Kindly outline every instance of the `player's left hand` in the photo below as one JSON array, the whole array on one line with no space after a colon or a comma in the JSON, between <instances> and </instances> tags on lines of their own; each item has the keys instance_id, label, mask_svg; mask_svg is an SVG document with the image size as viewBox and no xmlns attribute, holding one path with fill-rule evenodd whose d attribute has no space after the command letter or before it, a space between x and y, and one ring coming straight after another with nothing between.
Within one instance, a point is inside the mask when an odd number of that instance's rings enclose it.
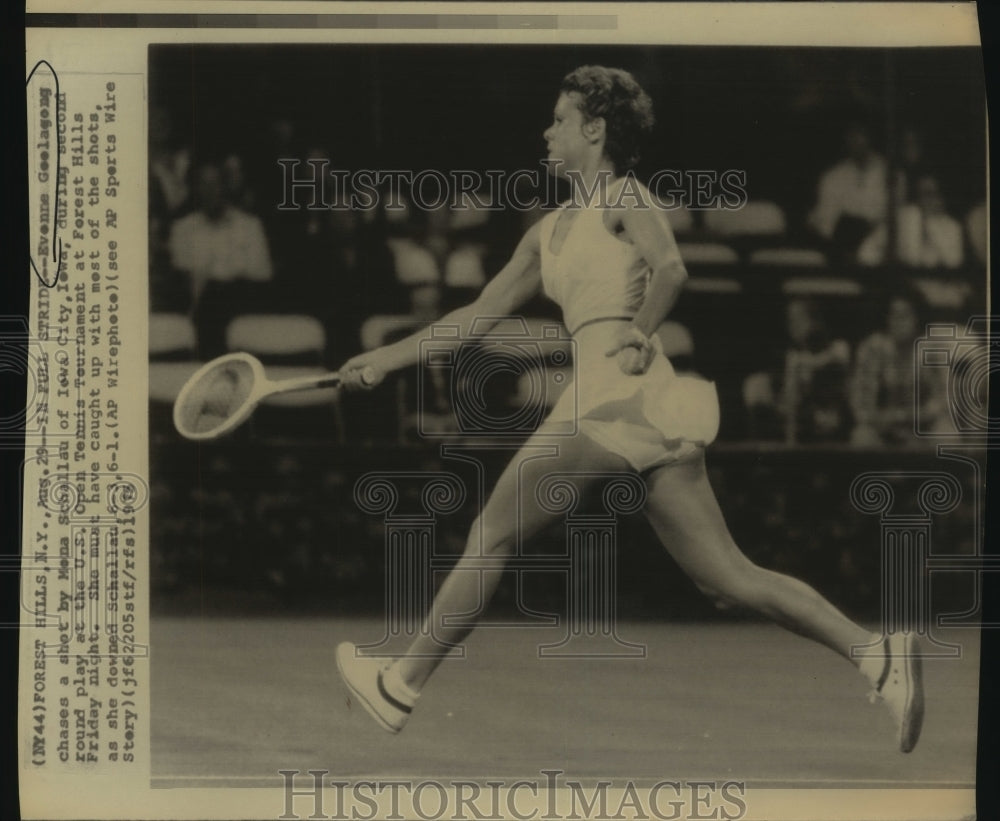
<instances>
[{"instance_id":1,"label":"player's left hand","mask_svg":"<svg viewBox=\"0 0 1000 821\"><path fill-rule=\"evenodd\" d=\"M617 331L612 345L606 352L606 357L616 356L619 367L623 373L630 375L640 375L646 372L651 364L656 352L655 346L651 339L647 337L634 325L627 325Z\"/></svg>"}]
</instances>

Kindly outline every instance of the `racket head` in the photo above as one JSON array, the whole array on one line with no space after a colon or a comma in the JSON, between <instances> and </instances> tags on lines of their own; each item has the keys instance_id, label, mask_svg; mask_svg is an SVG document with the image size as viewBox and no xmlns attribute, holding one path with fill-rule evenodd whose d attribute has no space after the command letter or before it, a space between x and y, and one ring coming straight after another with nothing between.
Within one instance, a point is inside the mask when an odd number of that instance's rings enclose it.
<instances>
[{"instance_id":1,"label":"racket head","mask_svg":"<svg viewBox=\"0 0 1000 821\"><path fill-rule=\"evenodd\" d=\"M185 438L194 441L210 440L228 434L248 418L259 401L266 379L263 365L252 355L240 352L226 355L208 362L192 375L180 391L173 407L173 419L176 430Z\"/></svg>"}]
</instances>

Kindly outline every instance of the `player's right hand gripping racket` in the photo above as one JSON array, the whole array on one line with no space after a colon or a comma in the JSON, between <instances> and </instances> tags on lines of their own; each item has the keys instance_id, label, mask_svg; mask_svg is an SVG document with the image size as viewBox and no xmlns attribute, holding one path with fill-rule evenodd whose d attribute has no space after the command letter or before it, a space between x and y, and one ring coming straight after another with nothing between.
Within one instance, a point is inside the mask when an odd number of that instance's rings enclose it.
<instances>
[{"instance_id":1,"label":"player's right hand gripping racket","mask_svg":"<svg viewBox=\"0 0 1000 821\"><path fill-rule=\"evenodd\" d=\"M173 421L178 432L187 439L199 441L217 438L231 432L249 417L260 402L269 396L285 392L338 386L342 380L338 373L315 374L276 381L269 380L260 361L249 354L240 352L225 355L208 362L192 375L180 391L173 407ZM375 382L375 372L367 367L362 373L362 381L369 386Z\"/></svg>"}]
</instances>

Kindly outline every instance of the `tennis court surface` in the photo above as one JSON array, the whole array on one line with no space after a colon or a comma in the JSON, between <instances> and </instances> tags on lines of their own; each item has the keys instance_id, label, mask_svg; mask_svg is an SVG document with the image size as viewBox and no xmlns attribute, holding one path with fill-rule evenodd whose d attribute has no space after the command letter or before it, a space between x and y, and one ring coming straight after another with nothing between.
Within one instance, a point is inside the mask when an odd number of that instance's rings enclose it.
<instances>
[{"instance_id":1,"label":"tennis court surface","mask_svg":"<svg viewBox=\"0 0 1000 821\"><path fill-rule=\"evenodd\" d=\"M909 756L896 752L892 722L885 707L868 703L866 682L844 661L824 648L768 624L635 622L618 625L621 638L647 645L646 659L539 660L536 646L560 638L551 629L481 629L471 636L466 660L447 660L426 688L406 730L396 737L381 731L357 704L350 705L335 671L334 649L341 640L376 642L384 632L376 619L155 617L152 623L152 771L154 787L261 787L281 785L280 769L325 769L342 778L376 777L472 779L538 778L543 769L563 769L567 778L653 780L735 779L761 787L968 787L974 784L979 660L978 636L973 630L949 630L944 637L963 646L961 659L924 661L927 709L922 740Z\"/></svg>"}]
</instances>

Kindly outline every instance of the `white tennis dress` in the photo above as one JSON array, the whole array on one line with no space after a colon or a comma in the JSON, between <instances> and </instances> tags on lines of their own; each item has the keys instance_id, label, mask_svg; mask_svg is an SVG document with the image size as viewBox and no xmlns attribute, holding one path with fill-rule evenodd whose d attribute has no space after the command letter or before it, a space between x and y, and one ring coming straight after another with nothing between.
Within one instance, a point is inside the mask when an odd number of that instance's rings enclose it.
<instances>
[{"instance_id":1,"label":"white tennis dress","mask_svg":"<svg viewBox=\"0 0 1000 821\"><path fill-rule=\"evenodd\" d=\"M604 209L597 203L581 210L570 226L558 255L549 250L554 228L565 206L545 216L541 223L541 273L544 292L562 308L565 323L577 344L573 381L555 405L544 424L556 426L577 418L578 430L625 459L639 472L683 459L715 439L719 425L719 403L714 383L698 377L677 375L668 359L658 352L644 375L623 374L615 356L606 356L620 323L599 320L614 318L632 319L641 305L650 279L650 267L633 245L613 237L603 224Z\"/></svg>"}]
</instances>

